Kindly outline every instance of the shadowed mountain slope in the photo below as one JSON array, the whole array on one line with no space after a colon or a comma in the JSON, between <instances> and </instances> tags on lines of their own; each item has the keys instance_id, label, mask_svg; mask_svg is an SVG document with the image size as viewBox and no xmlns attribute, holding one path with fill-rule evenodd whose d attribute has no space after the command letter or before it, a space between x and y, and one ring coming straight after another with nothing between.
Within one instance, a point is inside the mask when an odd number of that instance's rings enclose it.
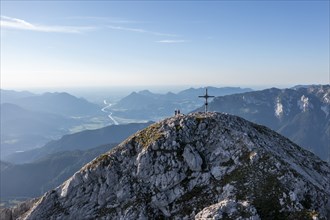
<instances>
[{"instance_id":1,"label":"shadowed mountain slope","mask_svg":"<svg viewBox=\"0 0 330 220\"><path fill-rule=\"evenodd\" d=\"M19 164L28 163L41 158L49 154L63 151L82 150L86 150L97 146L114 143L120 143L129 136L151 124L151 122L146 123L134 123L118 125L111 125L103 128L92 130L87 130L79 132L73 134L65 135L57 140L51 141L46 144L43 147L23 152L10 155L6 157L6 161Z\"/></svg>"}]
</instances>

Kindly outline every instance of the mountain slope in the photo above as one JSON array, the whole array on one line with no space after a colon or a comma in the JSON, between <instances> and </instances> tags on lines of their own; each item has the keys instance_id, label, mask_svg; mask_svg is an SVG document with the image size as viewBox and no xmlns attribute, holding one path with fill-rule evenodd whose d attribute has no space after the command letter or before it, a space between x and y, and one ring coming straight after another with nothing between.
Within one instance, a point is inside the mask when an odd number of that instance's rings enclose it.
<instances>
[{"instance_id":1,"label":"mountain slope","mask_svg":"<svg viewBox=\"0 0 330 220\"><path fill-rule=\"evenodd\" d=\"M326 161L330 161L330 113L330 85L317 86L301 87L295 89L279 89L273 88L264 90L218 97L217 96L209 105L209 111L225 112L239 116L251 121L264 125L282 134L301 146L313 152ZM195 111L203 111L203 108L200 108Z\"/></svg>"},{"instance_id":2,"label":"mountain slope","mask_svg":"<svg viewBox=\"0 0 330 220\"><path fill-rule=\"evenodd\" d=\"M129 136L151 124L151 122L146 123L134 123L118 125L111 125L103 128L92 130L87 130L79 132L73 134L65 135L58 140L51 141L46 144L43 147L31 150L10 155L5 157L6 161L19 164L28 163L41 158L49 154L50 154L62 151L85 150L98 146L102 145L115 143L119 143L125 139Z\"/></svg>"},{"instance_id":3,"label":"mountain slope","mask_svg":"<svg viewBox=\"0 0 330 220\"><path fill-rule=\"evenodd\" d=\"M180 115L152 125L131 137L114 149L92 161L59 187L46 193L28 212L21 216L24 219L155 219L208 219L310 219L314 218L325 219L330 217L330 167L313 154L301 148L282 136L265 127L251 123L239 117L217 113L195 113L187 116Z\"/></svg>"},{"instance_id":4,"label":"mountain slope","mask_svg":"<svg viewBox=\"0 0 330 220\"><path fill-rule=\"evenodd\" d=\"M1 177L0 182L1 200L3 201L7 198L31 198L39 196L45 192L59 185L77 171L84 165L99 155L111 149L115 144L110 144L108 145L102 146L84 151L80 150L60 152L48 155L38 160L28 164L22 164L18 165L1 162ZM22 187L22 183L24 183L24 187Z\"/></svg>"}]
</instances>

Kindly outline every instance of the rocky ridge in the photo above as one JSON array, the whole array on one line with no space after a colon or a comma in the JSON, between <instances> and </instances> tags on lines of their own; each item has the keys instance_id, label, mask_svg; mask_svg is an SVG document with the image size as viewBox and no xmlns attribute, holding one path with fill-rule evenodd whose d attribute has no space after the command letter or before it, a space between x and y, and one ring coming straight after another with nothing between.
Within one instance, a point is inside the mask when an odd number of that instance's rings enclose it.
<instances>
[{"instance_id":1,"label":"rocky ridge","mask_svg":"<svg viewBox=\"0 0 330 220\"><path fill-rule=\"evenodd\" d=\"M270 128L288 138L300 146L312 152L325 161L330 162L330 84L326 85L312 85L304 87L299 87L291 89L282 89L272 88L263 90L231 95L216 97L209 103L209 110L219 112L224 112L242 117L252 122L264 125ZM202 111L205 107L201 107L195 111Z\"/></svg>"},{"instance_id":2,"label":"rocky ridge","mask_svg":"<svg viewBox=\"0 0 330 220\"><path fill-rule=\"evenodd\" d=\"M93 160L60 186L48 192L34 204L30 210L20 217L20 219L152 219L159 218L186 219L330 219L330 166L311 153L301 148L282 136L267 128L247 121L239 117L218 113L193 113L188 115L179 115L154 124L132 136L115 148Z\"/></svg>"}]
</instances>

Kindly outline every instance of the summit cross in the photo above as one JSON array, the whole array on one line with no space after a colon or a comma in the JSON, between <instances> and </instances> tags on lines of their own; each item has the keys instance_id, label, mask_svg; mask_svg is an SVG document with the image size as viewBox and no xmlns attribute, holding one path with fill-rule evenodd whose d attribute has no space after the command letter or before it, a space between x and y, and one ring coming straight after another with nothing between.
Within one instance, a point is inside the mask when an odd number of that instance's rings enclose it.
<instances>
[{"instance_id":1,"label":"summit cross","mask_svg":"<svg viewBox=\"0 0 330 220\"><path fill-rule=\"evenodd\" d=\"M206 87L206 92L204 96L197 96L200 98L204 98L205 100L205 114L208 110L208 98L212 98L216 96L209 96L208 94L208 90Z\"/></svg>"}]
</instances>

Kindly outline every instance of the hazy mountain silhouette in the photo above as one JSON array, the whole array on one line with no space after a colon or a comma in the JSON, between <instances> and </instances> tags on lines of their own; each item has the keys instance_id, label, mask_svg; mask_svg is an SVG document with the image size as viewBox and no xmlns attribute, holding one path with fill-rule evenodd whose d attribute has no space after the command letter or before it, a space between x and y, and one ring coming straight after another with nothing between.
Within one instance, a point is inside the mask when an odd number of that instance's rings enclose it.
<instances>
[{"instance_id":1,"label":"hazy mountain silhouette","mask_svg":"<svg viewBox=\"0 0 330 220\"><path fill-rule=\"evenodd\" d=\"M35 96L37 95L28 91L20 91L8 90L0 89L0 101L1 103L12 102L14 100L27 97Z\"/></svg>"},{"instance_id":2,"label":"hazy mountain silhouette","mask_svg":"<svg viewBox=\"0 0 330 220\"><path fill-rule=\"evenodd\" d=\"M100 114L100 108L98 105L91 103L86 100L82 98L78 98L69 94L64 92L60 93L54 92L56 93L45 93L41 95L30 96L17 99L10 100L6 101L12 103L29 110L38 111L57 114L67 116L84 116L95 115Z\"/></svg>"},{"instance_id":3,"label":"hazy mountain silhouette","mask_svg":"<svg viewBox=\"0 0 330 220\"><path fill-rule=\"evenodd\" d=\"M43 146L47 142L53 139L58 138L67 133L68 133L68 128L78 123L77 121L66 117L50 113L32 111L24 109L14 104L4 103L0 105L1 145L1 158L2 158L16 151L23 151L34 148Z\"/></svg>"}]
</instances>

